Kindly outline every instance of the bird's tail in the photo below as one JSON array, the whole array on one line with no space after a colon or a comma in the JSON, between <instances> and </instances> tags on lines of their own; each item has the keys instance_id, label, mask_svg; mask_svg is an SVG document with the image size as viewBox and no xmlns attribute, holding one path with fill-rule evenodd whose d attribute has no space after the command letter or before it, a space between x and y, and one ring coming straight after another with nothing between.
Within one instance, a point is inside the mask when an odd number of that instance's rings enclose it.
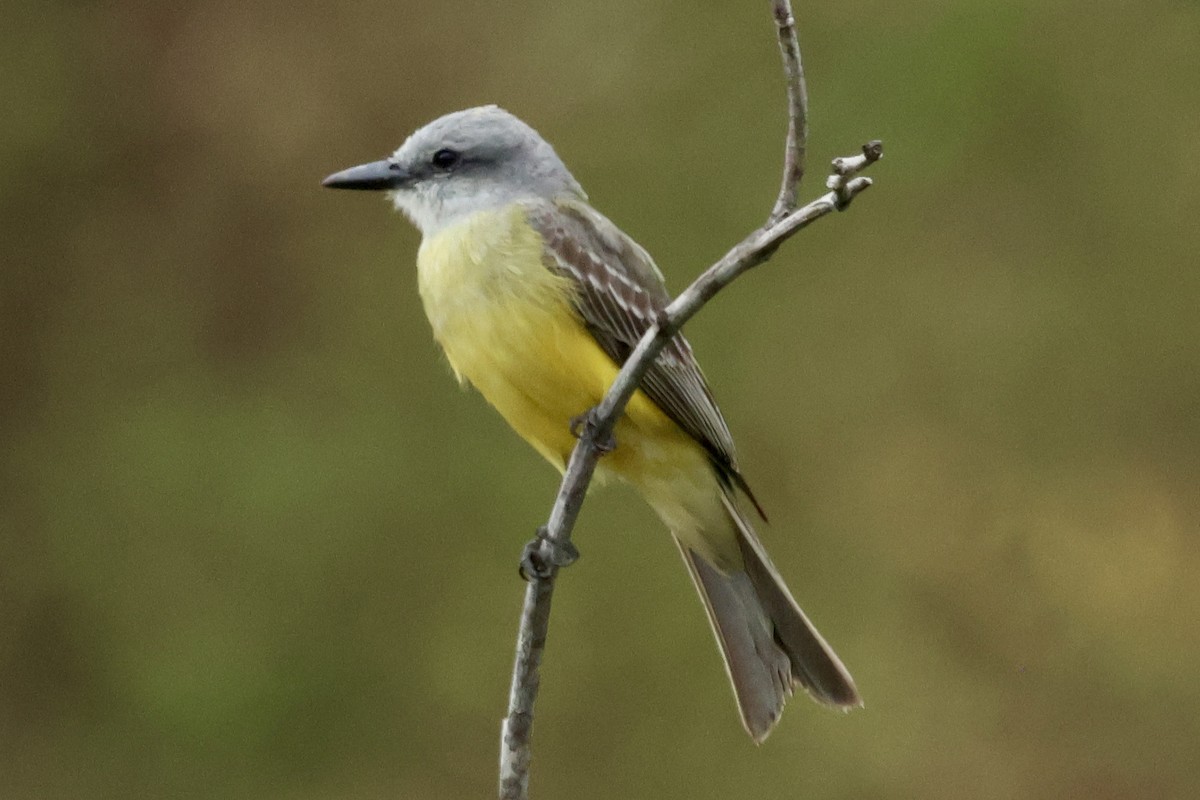
<instances>
[{"instance_id":1,"label":"bird's tail","mask_svg":"<svg viewBox=\"0 0 1200 800\"><path fill-rule=\"evenodd\" d=\"M817 702L844 709L862 705L851 675L796 603L747 520L728 497L722 498L736 532L743 569L723 571L675 538L704 604L724 658L745 728L756 742L762 742L771 731L795 685L800 684Z\"/></svg>"}]
</instances>

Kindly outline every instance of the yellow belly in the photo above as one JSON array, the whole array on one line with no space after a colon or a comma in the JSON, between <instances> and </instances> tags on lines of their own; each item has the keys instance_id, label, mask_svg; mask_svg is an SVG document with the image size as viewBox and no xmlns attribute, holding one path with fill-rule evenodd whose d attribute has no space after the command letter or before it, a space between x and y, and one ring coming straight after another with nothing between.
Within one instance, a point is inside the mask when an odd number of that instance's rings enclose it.
<instances>
[{"instance_id":1,"label":"yellow belly","mask_svg":"<svg viewBox=\"0 0 1200 800\"><path fill-rule=\"evenodd\" d=\"M425 239L418 255L419 289L435 335L460 381L469 382L497 409L515 431L561 471L575 444L569 421L599 403L619 369L589 333L571 303L573 284L543 265L543 240L526 223L519 209L504 212L485 212ZM602 469L635 485L669 526L681 536L710 526L724 517L706 452L640 390L631 400L615 429L616 449L602 460Z\"/></svg>"}]
</instances>

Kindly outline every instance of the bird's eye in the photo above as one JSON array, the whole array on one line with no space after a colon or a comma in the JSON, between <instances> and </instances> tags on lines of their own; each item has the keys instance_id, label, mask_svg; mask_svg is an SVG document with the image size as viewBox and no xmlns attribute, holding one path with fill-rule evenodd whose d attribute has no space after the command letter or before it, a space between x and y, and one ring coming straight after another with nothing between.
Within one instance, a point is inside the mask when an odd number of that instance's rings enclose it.
<instances>
[{"instance_id":1,"label":"bird's eye","mask_svg":"<svg viewBox=\"0 0 1200 800\"><path fill-rule=\"evenodd\" d=\"M448 170L457 164L460 158L459 153L451 149L445 148L437 151L432 158L432 163L434 167L444 170Z\"/></svg>"}]
</instances>

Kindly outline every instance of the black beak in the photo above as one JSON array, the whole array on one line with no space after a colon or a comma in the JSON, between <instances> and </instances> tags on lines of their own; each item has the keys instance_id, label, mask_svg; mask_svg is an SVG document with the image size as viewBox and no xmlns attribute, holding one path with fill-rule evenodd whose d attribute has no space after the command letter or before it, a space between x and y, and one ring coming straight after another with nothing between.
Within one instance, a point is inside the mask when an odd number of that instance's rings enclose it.
<instances>
[{"instance_id":1,"label":"black beak","mask_svg":"<svg viewBox=\"0 0 1200 800\"><path fill-rule=\"evenodd\" d=\"M389 160L381 160L347 169L328 176L322 181L322 185L329 188L363 190L388 190L397 188L407 181L408 176L399 165Z\"/></svg>"}]
</instances>

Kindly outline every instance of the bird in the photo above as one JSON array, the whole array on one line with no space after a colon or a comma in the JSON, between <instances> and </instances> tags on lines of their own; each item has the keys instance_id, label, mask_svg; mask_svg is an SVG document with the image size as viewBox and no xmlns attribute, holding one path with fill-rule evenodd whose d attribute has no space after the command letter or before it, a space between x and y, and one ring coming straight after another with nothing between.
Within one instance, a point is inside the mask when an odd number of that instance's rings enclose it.
<instances>
[{"instance_id":1,"label":"bird","mask_svg":"<svg viewBox=\"0 0 1200 800\"><path fill-rule=\"evenodd\" d=\"M550 144L528 124L494 104L449 113L415 130L390 157L331 174L322 183L329 188L383 191L422 234L416 260L418 290L433 333L460 384L475 388L518 435L562 472L577 440L572 421L598 404L642 335L658 320L671 299L662 274L648 252L589 204L587 195ZM740 470L731 433L685 336L677 333L653 363L615 425L613 446L601 459L596 475L620 479L638 491L672 534L703 603L724 661L743 725L756 744L767 738L797 685L820 703L843 711L863 704L851 675L796 602L767 553L742 505L747 501L763 514Z\"/></svg>"}]
</instances>

